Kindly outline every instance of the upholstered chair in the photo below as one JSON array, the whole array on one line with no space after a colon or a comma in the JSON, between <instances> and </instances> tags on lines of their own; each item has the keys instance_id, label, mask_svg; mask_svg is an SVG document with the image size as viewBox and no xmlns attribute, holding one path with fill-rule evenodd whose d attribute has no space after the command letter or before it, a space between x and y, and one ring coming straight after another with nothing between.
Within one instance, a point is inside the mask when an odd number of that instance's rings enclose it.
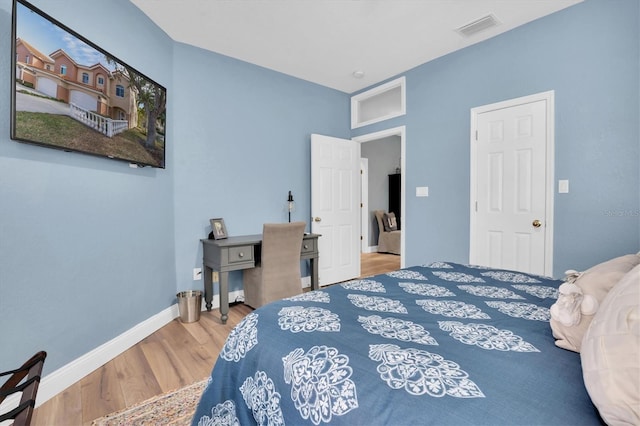
<instances>
[{"instance_id":1,"label":"upholstered chair","mask_svg":"<svg viewBox=\"0 0 640 426\"><path fill-rule=\"evenodd\" d=\"M257 308L270 302L302 293L300 266L300 255L305 225L304 221L279 224L264 224L260 263L254 268L243 270L244 303L252 307Z\"/></svg>"},{"instance_id":2,"label":"upholstered chair","mask_svg":"<svg viewBox=\"0 0 640 426\"><path fill-rule=\"evenodd\" d=\"M385 231L384 222L383 224L385 211L381 210L375 210L374 213L377 220L379 230L378 245L378 252L393 253L391 254L401 255L401 231L399 230Z\"/></svg>"}]
</instances>

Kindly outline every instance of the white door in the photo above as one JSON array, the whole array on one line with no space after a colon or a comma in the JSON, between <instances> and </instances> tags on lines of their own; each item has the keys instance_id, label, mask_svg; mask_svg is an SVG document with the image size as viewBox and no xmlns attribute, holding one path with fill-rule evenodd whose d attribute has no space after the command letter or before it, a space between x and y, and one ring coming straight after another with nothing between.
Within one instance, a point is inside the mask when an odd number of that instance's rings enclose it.
<instances>
[{"instance_id":1,"label":"white door","mask_svg":"<svg viewBox=\"0 0 640 426\"><path fill-rule=\"evenodd\" d=\"M551 232L553 183L552 147L553 134L549 114L553 97L551 92L550 97L529 97L488 106L481 110L472 111L476 134L472 136L472 186L470 263L543 275L552 275L551 255Z\"/></svg>"},{"instance_id":2,"label":"white door","mask_svg":"<svg viewBox=\"0 0 640 426\"><path fill-rule=\"evenodd\" d=\"M321 235L318 241L319 249L319 285L326 285L358 277L360 273L360 208L360 143L349 140L320 135L311 134L311 208L312 220L311 231Z\"/></svg>"},{"instance_id":3,"label":"white door","mask_svg":"<svg viewBox=\"0 0 640 426\"><path fill-rule=\"evenodd\" d=\"M360 249L361 253L370 253L369 244L369 226L370 228L369 220L368 193L368 158L360 158L360 173L361 189L360 193L361 197L360 206L360 216L361 232L360 239L361 245Z\"/></svg>"}]
</instances>

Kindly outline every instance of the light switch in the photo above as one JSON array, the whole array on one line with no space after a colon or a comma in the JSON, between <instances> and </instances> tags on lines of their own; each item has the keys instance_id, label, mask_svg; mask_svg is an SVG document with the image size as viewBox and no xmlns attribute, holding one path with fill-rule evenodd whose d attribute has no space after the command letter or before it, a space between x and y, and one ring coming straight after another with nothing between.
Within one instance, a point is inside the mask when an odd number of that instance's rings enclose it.
<instances>
[{"instance_id":1,"label":"light switch","mask_svg":"<svg viewBox=\"0 0 640 426\"><path fill-rule=\"evenodd\" d=\"M567 180L559 180L558 183L558 193L569 193L569 181Z\"/></svg>"},{"instance_id":2,"label":"light switch","mask_svg":"<svg viewBox=\"0 0 640 426\"><path fill-rule=\"evenodd\" d=\"M426 187L416 187L416 197L428 197L428 190L429 188L425 186Z\"/></svg>"}]
</instances>

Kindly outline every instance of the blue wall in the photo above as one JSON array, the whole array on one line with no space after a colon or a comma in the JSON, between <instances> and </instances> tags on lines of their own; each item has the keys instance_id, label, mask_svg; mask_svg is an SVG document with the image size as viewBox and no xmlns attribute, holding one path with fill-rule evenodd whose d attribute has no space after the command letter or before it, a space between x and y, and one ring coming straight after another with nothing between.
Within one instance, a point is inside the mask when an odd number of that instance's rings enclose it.
<instances>
[{"instance_id":1,"label":"blue wall","mask_svg":"<svg viewBox=\"0 0 640 426\"><path fill-rule=\"evenodd\" d=\"M0 169L0 335L0 367L16 366L38 350L43 349L50 353L44 371L48 373L102 344L172 304L175 299L172 170L131 169L124 163L22 144L9 140L10 104L11 1L1 0L0 5ZM42 1L34 2L46 12L146 74L172 90L171 41L126 0L112 2L80 1L58 2ZM127 31L113 31L112 22L135 30L135 38Z\"/></svg>"},{"instance_id":2,"label":"blue wall","mask_svg":"<svg viewBox=\"0 0 640 426\"><path fill-rule=\"evenodd\" d=\"M640 251L640 110L639 105L640 55L639 4L637 0L589 0L489 40L422 65L406 72L407 116L359 129L354 136L385 128L406 125L406 264L410 265L436 260L469 261L469 220L470 108L555 89L556 111L555 146L555 178L570 180L570 193L555 195L554 276L561 277L566 269L584 269L609 257ZM415 186L429 186L429 198L415 198Z\"/></svg>"},{"instance_id":3,"label":"blue wall","mask_svg":"<svg viewBox=\"0 0 640 426\"><path fill-rule=\"evenodd\" d=\"M209 233L209 218L224 217L230 234L260 233L263 221L286 221L284 206L288 190L292 190L298 202L294 218L301 221L309 217L309 135L313 132L349 137L349 95L172 41L127 0L96 1L70 0L64 2L32 1L39 8L168 88L167 153L166 169L130 169L126 163L21 144L9 139L11 0L0 0L0 83L0 334L0 367L17 365L37 350L45 349L49 354L45 368L46 375L174 304L176 291L202 286L202 281L192 281L192 268L201 266L202 252L198 241ZM238 277L234 275L231 282L237 287Z\"/></svg>"},{"instance_id":4,"label":"blue wall","mask_svg":"<svg viewBox=\"0 0 640 426\"><path fill-rule=\"evenodd\" d=\"M293 218L306 221L310 215L309 136L313 132L344 138L400 125L407 125L407 260L407 265L433 260L468 261L469 161L469 111L472 107L552 89L556 91L556 179L570 179L571 193L556 195L555 274L567 268L583 268L608 257L640 250L639 94L639 9L635 0L591 0L498 37L407 71L408 115L351 132L349 128L349 95L172 41L127 0L33 1L36 5L169 89L167 170L131 169L124 163L19 144L9 139L10 57L10 0L0 0L0 67L0 337L0 368L21 362L38 349L48 350L47 374L175 303L175 291L202 286L191 279L192 268L200 266L202 254L198 240L209 232L209 218L223 216L230 234L259 233L263 222L285 220L284 201L288 190L293 190L298 206ZM429 185L429 198L414 198L412 188ZM239 276L232 276L232 286L238 288Z\"/></svg>"},{"instance_id":5,"label":"blue wall","mask_svg":"<svg viewBox=\"0 0 640 426\"><path fill-rule=\"evenodd\" d=\"M264 222L286 222L288 217L285 208L288 192L292 191L297 206L291 219L308 222L310 217L310 134L316 133L349 138L349 98L346 94L226 57L182 44L175 44L174 49L174 126L179 138L174 164L167 165L175 169L175 229L177 281L179 289L200 288L203 281L192 282L192 268L202 266L202 248L198 238L205 238L211 229L209 219L222 216L229 234L236 235L261 233ZM230 273L230 289L241 289L241 272ZM191 68L184 64L198 64Z\"/></svg>"}]
</instances>

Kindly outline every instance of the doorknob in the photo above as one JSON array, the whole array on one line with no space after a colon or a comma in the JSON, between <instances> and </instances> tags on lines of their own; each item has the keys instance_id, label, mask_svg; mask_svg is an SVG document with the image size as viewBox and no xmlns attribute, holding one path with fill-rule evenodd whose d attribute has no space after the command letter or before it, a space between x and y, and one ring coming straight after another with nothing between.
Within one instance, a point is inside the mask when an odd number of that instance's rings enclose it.
<instances>
[{"instance_id":1,"label":"doorknob","mask_svg":"<svg viewBox=\"0 0 640 426\"><path fill-rule=\"evenodd\" d=\"M540 220L537 219L532 222L533 227L537 228L541 227L542 224Z\"/></svg>"},{"instance_id":2,"label":"doorknob","mask_svg":"<svg viewBox=\"0 0 640 426\"><path fill-rule=\"evenodd\" d=\"M319 217L314 217L314 221L317 222L321 222L322 219Z\"/></svg>"}]
</instances>

